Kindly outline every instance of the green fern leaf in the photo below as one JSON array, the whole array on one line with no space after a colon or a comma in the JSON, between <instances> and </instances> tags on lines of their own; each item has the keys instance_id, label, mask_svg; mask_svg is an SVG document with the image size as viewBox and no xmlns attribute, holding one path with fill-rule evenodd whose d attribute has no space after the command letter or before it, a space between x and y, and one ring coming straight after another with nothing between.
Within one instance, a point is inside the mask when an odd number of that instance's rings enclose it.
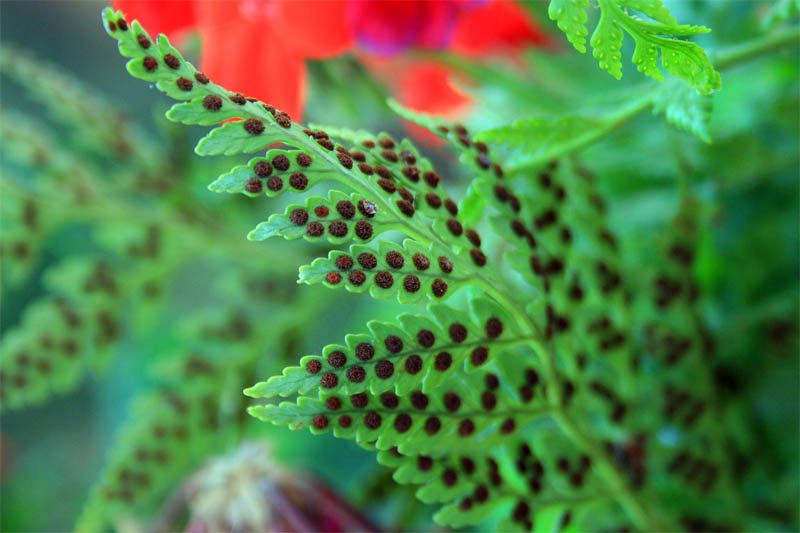
<instances>
[{"instance_id":1,"label":"green fern leaf","mask_svg":"<svg viewBox=\"0 0 800 533\"><path fill-rule=\"evenodd\" d=\"M344 287L351 292L360 293L368 291L375 299L394 298L405 304L417 303L430 299L439 299L449 291L454 292L469 283L469 279L454 272L452 262L443 257L437 258L431 254L431 245L425 246L407 238L401 245L385 241L379 242L377 250L368 246L352 245L346 253L332 250L326 258L317 258L311 264L300 267L299 282L307 284L323 283L330 287Z\"/></svg>"},{"instance_id":2,"label":"green fern leaf","mask_svg":"<svg viewBox=\"0 0 800 533\"><path fill-rule=\"evenodd\" d=\"M236 166L230 171L220 176L208 186L213 192L244 193L255 197L262 190L267 196L272 197L280 195L286 192L300 192L312 188L317 184L328 179L333 172L324 168L305 153L294 153L290 151L279 149L271 149L262 157L253 158L245 165ZM276 165L284 169L282 178L274 170ZM257 190L257 192L252 192L248 189Z\"/></svg>"},{"instance_id":3,"label":"green fern leaf","mask_svg":"<svg viewBox=\"0 0 800 533\"><path fill-rule=\"evenodd\" d=\"M270 144L281 141L283 137L279 132L274 132L255 134L250 132L258 131L264 126L257 122L249 122L245 121L228 123L214 129L197 143L196 152L200 156L221 155L234 155L240 153L252 153L260 151Z\"/></svg>"},{"instance_id":4,"label":"green fern leaf","mask_svg":"<svg viewBox=\"0 0 800 533\"><path fill-rule=\"evenodd\" d=\"M566 35L570 43L581 53L585 53L586 49L585 42L588 34L586 9L589 5L589 0L551 0L548 9L548 15L550 19L556 21L558 26Z\"/></svg>"},{"instance_id":5,"label":"green fern leaf","mask_svg":"<svg viewBox=\"0 0 800 533\"><path fill-rule=\"evenodd\" d=\"M602 69L608 72L617 79L621 79L622 75L622 55L621 51L623 42L623 31L615 22L612 14L610 10L602 10L595 30L591 38L592 53ZM634 54L634 62L638 63L639 46L637 48ZM656 68L656 72L646 74L658 76L660 74Z\"/></svg>"},{"instance_id":6,"label":"green fern leaf","mask_svg":"<svg viewBox=\"0 0 800 533\"><path fill-rule=\"evenodd\" d=\"M435 321L423 316L402 315L399 324L369 323L370 335L347 336L346 345L328 345L322 352L323 357L308 356L301 359L301 366L284 370L284 374L245 390L247 395L261 397L300 395L296 401L250 407L249 412L258 418L295 429L308 428L314 433L333 432L337 437L355 439L361 446L389 451L379 454L379 461L397 468L396 481L423 485L417 494L422 501L452 503L436 516L440 523L456 526L478 522L496 508L519 498L519 493L496 487L503 483L496 465L508 446L519 447L518 434L529 424L537 425L551 410L537 387L541 384L533 368L514 375L495 365L502 361L519 361L524 339L513 329L507 329L503 311L483 300L472 300L469 315L443 306L432 306ZM475 490L475 511L466 514L463 498ZM457 458L449 459L455 448L463 455L460 463L473 465L465 477ZM503 372L505 387L500 390L496 371ZM319 389L319 396L306 394Z\"/></svg>"},{"instance_id":7,"label":"green fern leaf","mask_svg":"<svg viewBox=\"0 0 800 533\"><path fill-rule=\"evenodd\" d=\"M7 333L0 344L0 393L2 409L16 409L43 402L55 394L63 394L74 389L91 369L101 369L110 345L119 335L118 285L107 265L89 258L73 258L47 273L47 285L57 296L46 298L29 306L20 325Z\"/></svg>"},{"instance_id":8,"label":"green fern leaf","mask_svg":"<svg viewBox=\"0 0 800 533\"><path fill-rule=\"evenodd\" d=\"M289 205L283 214L272 214L268 220L257 225L248 235L249 240L262 240L277 236L287 239L294 239L302 237L310 241L318 241L324 238L337 245L353 241L368 242L377 234L388 230L402 228L392 217L378 209L377 204L371 199L363 198L356 194L348 195L340 191L332 190L327 198L313 196L307 198L304 205Z\"/></svg>"},{"instance_id":9,"label":"green fern leaf","mask_svg":"<svg viewBox=\"0 0 800 533\"><path fill-rule=\"evenodd\" d=\"M379 462L396 469L395 481L422 485L416 495L424 502L446 504L436 516L438 523L457 527L479 522L500 508L517 520L514 529L530 518L531 509L558 506L559 516L605 499L584 464L586 459L565 440L551 437L535 440L534 451L518 437L528 425L546 427L551 409L541 394L540 382L534 369L512 371L512 362L525 359L513 351L521 345L512 337L507 339L492 316L484 322L486 302L472 301L472 313L484 313L469 320L454 310L441 307L436 324L423 317L401 316L401 327L384 324L381 330L371 323L372 336L348 338L347 346L330 345L323 351L328 363L315 356L303 357L300 366L245 391L255 397L301 395L296 401L250 407L250 413L263 420L297 429L309 428L315 434L330 432L341 438L353 439L368 449L377 448ZM371 386L333 383L332 375L362 376L351 371L368 363L347 366L347 358L359 353L356 342L369 342L375 347L383 336L387 348L386 356L379 352L368 359L370 367L377 360ZM492 333L475 341L496 350L492 363L475 365L474 348L469 357L455 355L460 346L482 329ZM572 476L582 476L578 490L574 481L543 483L541 477L545 471L557 472L561 461L575 465ZM396 357L406 362L386 378L386 362ZM536 499L532 501L527 489L518 488L521 481L535 487ZM405 351L393 352L399 342L414 344ZM462 338L459 328L465 324L466 337L460 343L453 340ZM317 387L320 397L304 395ZM387 388L384 383L397 375L394 385ZM504 376L503 388L495 371ZM414 328L420 328L414 340Z\"/></svg>"},{"instance_id":10,"label":"green fern leaf","mask_svg":"<svg viewBox=\"0 0 800 533\"><path fill-rule=\"evenodd\" d=\"M118 41L120 53L130 58L127 67L132 75L154 83L169 96L189 102L177 104L167 116L193 124L214 124L233 117L242 119L215 128L199 142L196 150L200 155L251 153L279 141L293 149L267 151L264 157L259 157L220 176L210 187L213 191L273 196L284 192L302 192L323 181L336 181L355 195L333 191L327 200L316 197L307 199L305 206L292 206L282 215L274 215L250 232L250 239L262 239L275 236L316 240L324 235L332 244L343 244L355 237L358 242L365 242L388 230L397 230L414 241L432 243L431 255L447 258L463 276L482 277L488 261L477 233L459 222L457 204L443 192L440 177L428 160L422 157L409 140L396 141L386 134L366 137L358 131L348 139L359 143L355 146L336 145L329 133L305 128L295 123L283 112L215 85L182 58L163 35L158 38L156 47L141 45L153 42L136 20L125 31L115 24L112 30L108 23L120 19L123 14L109 9L103 11L108 33ZM335 209L342 200L367 207L355 211L351 219L334 219ZM317 216L316 207L328 209L328 218ZM349 132L342 130L346 141Z\"/></svg>"},{"instance_id":11,"label":"green fern leaf","mask_svg":"<svg viewBox=\"0 0 800 533\"><path fill-rule=\"evenodd\" d=\"M690 132L707 143L712 142L709 130L713 101L711 97L700 95L686 83L679 80L670 80L656 92L653 98L653 112L657 114L663 114L667 121L680 129Z\"/></svg>"},{"instance_id":12,"label":"green fern leaf","mask_svg":"<svg viewBox=\"0 0 800 533\"><path fill-rule=\"evenodd\" d=\"M120 433L104 472L97 482L77 523L76 530L83 532L102 531L118 517L128 515L148 517L154 508L158 508L171 488L200 464L202 460L215 450L219 450L226 441L218 397L218 383L195 373L192 377L192 384L181 389L168 388L137 398L129 422ZM187 368L203 368L212 376L215 371L213 365L196 357L187 359Z\"/></svg>"},{"instance_id":13,"label":"green fern leaf","mask_svg":"<svg viewBox=\"0 0 800 533\"><path fill-rule=\"evenodd\" d=\"M424 391L436 386L471 361L485 363L493 343L501 346L525 341L520 332L503 326L506 314L494 305L485 300L475 300L471 306L473 315L462 314L457 322L453 320L453 310L444 306L431 306L430 313L439 320L413 315L400 315L400 325L370 321L368 327L371 333L347 336L345 345L328 345L320 356L309 356L302 359L299 366L286 368L283 376L276 376L247 390L247 394L254 397L290 396L294 394L305 394L322 386L330 392L359 393L369 389L375 394L396 387L399 394L405 394L415 387L422 387ZM371 377L373 373L386 377L377 380ZM437 356L439 370L434 372Z\"/></svg>"},{"instance_id":14,"label":"green fern leaf","mask_svg":"<svg viewBox=\"0 0 800 533\"><path fill-rule=\"evenodd\" d=\"M255 357L252 352L252 345L270 346L294 324L294 316L289 318L275 312L272 317L274 328L256 329L244 312L220 307L193 314L181 324L182 345L190 347L186 352L174 354L158 354L157 363L152 369L158 387L136 397L129 418L123 425L81 515L76 529L80 531L103 531L127 518L148 521L158 509L163 509L164 497L185 489L188 476L199 468L210 454L222 451L232 444L245 421L239 416L241 379L252 367Z\"/></svg>"},{"instance_id":15,"label":"green fern leaf","mask_svg":"<svg viewBox=\"0 0 800 533\"><path fill-rule=\"evenodd\" d=\"M664 79L658 60L660 52L662 66L672 75L684 80L702 94L709 94L720 87L720 76L701 47L681 38L709 32L705 27L678 24L660 0L598 0L600 17L591 39L593 54L602 69L618 79L622 76L621 50L624 32L634 39L635 47L632 59L638 70L648 76L660 81ZM566 34L571 43L581 52L585 52L585 42L588 0L554 0L550 2L549 15Z\"/></svg>"},{"instance_id":16,"label":"green fern leaf","mask_svg":"<svg viewBox=\"0 0 800 533\"><path fill-rule=\"evenodd\" d=\"M573 117L530 126L551 143L534 156L541 164L533 178L521 172L506 172L494 150L462 126L414 114L392 103L401 114L432 129L457 147L463 167L477 176L472 186L469 220L475 224L487 210L504 247L489 261L477 231L465 227L464 210L443 192L438 174L409 141L343 129L323 131L301 127L280 111L210 83L160 37L157 50L142 49L139 40L148 38L137 22L120 26L121 14L107 9L103 15L133 74L192 104L172 113L192 124L218 124L202 114L243 119L213 129L204 142L214 154L258 151L277 138L289 149L270 151L219 177L212 189L251 196L305 190L312 184L331 181L348 190L312 197L259 225L252 237L281 236L346 244L357 238L356 223L368 221L374 244L352 243L346 251L337 249L301 268L299 281L368 292L377 298L396 296L404 304L451 296L452 289L437 295L434 277L423 293L420 272L438 268L449 289L468 285L461 308L435 304L416 314L402 314L396 322L368 322L368 332L349 336L244 392L260 401L248 411L263 421L352 439L392 469L397 482L417 484L419 500L443 504L436 520L455 527L495 517L506 530L539 527L674 529L701 498L661 506L652 495L665 502L693 483L684 472L670 472L677 453L684 450L705 474L696 488L716 501L724 495L714 474L719 450L701 406L706 390L685 392L683 368L698 370L697 356L670 366L666 355L640 349L641 324L674 304L676 282L684 295L686 281L672 273L656 285L655 301L635 299L634 279L621 265L618 242L603 220L603 202L592 187L592 176L577 163L550 160L627 116ZM658 1L602 4L613 9L593 39L614 67L620 28L638 39L635 57L653 77L651 55L660 53L665 69L687 73L682 61L694 45L672 38L694 34L702 30L676 24ZM574 4L564 4L574 42L581 40ZM675 438L654 444L646 439L677 423ZM661 405L676 389L685 402L672 412ZM653 102L649 96L633 100L623 113L641 110ZM687 313L678 311L666 331L651 327L652 334L665 337ZM695 457L703 444L714 443L713 462ZM520 127L508 133L508 149L525 135ZM407 238L399 245L386 239L389 228ZM635 19L626 9L637 10L656 22ZM421 270L413 260L422 253L429 265ZM372 203L367 214L358 209L359 201ZM420 285L405 285L412 274ZM232 108L237 114L215 115ZM699 79L709 72L691 71Z\"/></svg>"}]
</instances>

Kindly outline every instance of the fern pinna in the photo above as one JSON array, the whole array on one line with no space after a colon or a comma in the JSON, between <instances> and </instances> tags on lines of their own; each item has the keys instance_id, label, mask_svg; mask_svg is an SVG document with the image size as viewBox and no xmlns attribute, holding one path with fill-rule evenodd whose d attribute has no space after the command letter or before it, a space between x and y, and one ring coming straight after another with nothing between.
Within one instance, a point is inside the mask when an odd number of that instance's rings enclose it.
<instances>
[{"instance_id":1,"label":"fern pinna","mask_svg":"<svg viewBox=\"0 0 800 533\"><path fill-rule=\"evenodd\" d=\"M451 142L474 177L467 203L460 206L445 190L443 178L410 141L358 131L302 127L278 109L219 86L185 60L163 35L153 40L139 24L108 8L103 22L128 61L127 70L179 101L166 114L171 121L214 127L195 147L199 155L259 154L212 181L210 190L260 198L302 193L304 197L258 224L248 235L253 241L277 236L333 245L334 250L300 268L300 281L410 303L429 303L390 322L371 321L361 330L244 392L258 401L248 411L264 421L352 439L393 470L396 482L417 485L420 500L441 505L436 521L449 527L491 522L500 530L615 529L669 530L679 527L722 527L734 517L719 436L709 428L714 408L704 376L702 330L688 318L696 293L691 282L692 241L685 224L677 223L674 237L656 264L655 289L631 283L616 238L604 221L604 202L594 189L592 175L576 160L554 161L534 174L506 173L487 145L473 138L463 126L401 112ZM323 182L336 184L326 194L306 195Z\"/></svg>"}]
</instances>

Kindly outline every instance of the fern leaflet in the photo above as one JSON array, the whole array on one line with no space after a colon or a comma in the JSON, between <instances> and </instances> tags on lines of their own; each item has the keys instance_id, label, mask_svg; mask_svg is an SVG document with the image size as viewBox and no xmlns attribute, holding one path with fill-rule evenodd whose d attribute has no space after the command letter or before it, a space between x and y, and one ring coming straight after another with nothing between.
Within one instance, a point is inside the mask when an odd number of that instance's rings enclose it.
<instances>
[{"instance_id":1,"label":"fern leaflet","mask_svg":"<svg viewBox=\"0 0 800 533\"><path fill-rule=\"evenodd\" d=\"M720 76L701 47L681 38L709 32L705 27L679 24L660 0L597 0L600 11L599 20L590 40L594 56L602 69L618 79L622 77L622 46L624 33L634 39L635 47L632 59L639 72L663 82L663 74L658 64L659 54L661 58L661 66L671 74L684 80L702 94L709 94L720 87ZM586 9L590 6L588 0L551 0L548 11L549 17L556 22L576 49L581 52L586 52L585 42L588 34Z\"/></svg>"}]
</instances>

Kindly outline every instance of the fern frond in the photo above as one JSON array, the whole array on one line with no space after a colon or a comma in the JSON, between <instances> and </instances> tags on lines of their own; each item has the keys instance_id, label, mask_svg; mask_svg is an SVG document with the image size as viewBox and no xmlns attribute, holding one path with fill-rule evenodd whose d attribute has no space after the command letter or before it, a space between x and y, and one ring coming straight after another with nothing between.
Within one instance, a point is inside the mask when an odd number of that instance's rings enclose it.
<instances>
[{"instance_id":1,"label":"fern frond","mask_svg":"<svg viewBox=\"0 0 800 533\"><path fill-rule=\"evenodd\" d=\"M73 146L103 160L116 159L125 160L127 164L150 170L162 168L166 162L160 150L117 109L98 93L55 65L13 46L1 46L0 51L0 71L23 87L49 117L65 129Z\"/></svg>"},{"instance_id":2,"label":"fern frond","mask_svg":"<svg viewBox=\"0 0 800 533\"><path fill-rule=\"evenodd\" d=\"M259 327L248 310L226 306L200 310L182 319L177 328L177 335L188 350L173 354L157 354L156 363L151 369L158 386L154 389L135 398L131 412L110 449L106 464L94 487L76 528L80 531L101 531L121 519L133 517L142 521L149 520L156 511L163 508L164 498L202 465L210 455L227 449L256 420L241 416L244 408L240 389L250 380L262 353L253 347L265 347L277 351L285 350L292 343L289 338L300 322L317 319L322 308L310 304L311 296L300 296L292 300L299 308L278 307L271 315L272 328ZM221 290L247 291L247 297L237 301L252 301L254 294L251 280L238 273ZM275 294L270 292L270 301L275 303Z\"/></svg>"},{"instance_id":3,"label":"fern frond","mask_svg":"<svg viewBox=\"0 0 800 533\"><path fill-rule=\"evenodd\" d=\"M285 369L284 374L245 390L248 395L259 398L300 395L294 402L250 407L250 413L263 420L297 429L308 428L314 433L330 432L339 437L353 439L366 448L390 451L379 455L380 462L397 468L396 481L423 485L417 494L423 501L447 503L438 517L443 524L457 526L477 522L495 508L511 502L527 506L526 489L515 489L515 483L502 477L496 464L517 453L527 453L530 464L534 463L529 446L520 441L521 435L532 435L534 426L548 426L553 407L547 403L536 367L541 364L524 349L525 339L501 309L485 300L474 299L467 314L438 304L429 308L435 320L424 316L402 315L398 324L370 322L368 335L349 335L344 345L328 345L321 355L301 358L301 366ZM533 475L545 501L559 493L557 482L549 485L540 480L544 467L541 462ZM582 494L595 492L593 480L585 479L582 468L580 485ZM568 442L559 444L560 461L567 461ZM508 477L524 477L526 465ZM514 367L528 358L532 367ZM463 455L460 461L452 457L453 449ZM576 469L582 460L576 452Z\"/></svg>"},{"instance_id":4,"label":"fern frond","mask_svg":"<svg viewBox=\"0 0 800 533\"><path fill-rule=\"evenodd\" d=\"M122 332L121 316L124 311L123 304L138 303L138 314L128 318L128 329L137 328L137 320L153 310L153 305L160 301L160 284L158 273L171 271L183 259L176 247L162 246L163 239L170 243L172 235L163 233L158 225L132 227L124 223L109 221L106 226L96 231L95 238L105 249L107 256L103 259L87 256L72 256L44 272L44 280L48 296L28 307L23 322L11 330L0 342L0 368L5 376L2 390L8 401L3 403L3 409L15 409L44 401L54 394L63 394L77 387L89 371L101 372Z\"/></svg>"},{"instance_id":5,"label":"fern frond","mask_svg":"<svg viewBox=\"0 0 800 533\"><path fill-rule=\"evenodd\" d=\"M598 0L600 17L591 39L593 54L602 69L618 79L622 76L621 48L625 32L634 39L635 47L632 60L641 73L663 82L663 74L658 64L659 52L661 57L661 66L671 74L684 80L702 94L709 94L720 87L720 77L701 46L681 38L709 32L705 27L679 24L660 0ZM588 34L586 9L590 6L588 0L551 0L548 11L549 17L556 22L576 49L582 53L586 52L585 41Z\"/></svg>"},{"instance_id":6,"label":"fern frond","mask_svg":"<svg viewBox=\"0 0 800 533\"><path fill-rule=\"evenodd\" d=\"M214 451L219 450L226 442L225 427L220 418L219 391L219 377L223 373L210 362L197 355L185 358L184 377L188 384L177 389L170 387L138 398L129 417L132 422L123 429L112 448L113 454L90 496L76 527L80 532L101 531L115 519L147 513L158 507L169 489L174 487L176 482L194 470L202 460Z\"/></svg>"},{"instance_id":7,"label":"fern frond","mask_svg":"<svg viewBox=\"0 0 800 533\"><path fill-rule=\"evenodd\" d=\"M502 527L528 530L539 527L674 529L690 505L661 506L652 500L657 478L670 475L668 443L650 443L666 425L652 391L658 379L636 344L641 334L633 317L650 316L650 302L638 299L619 253L619 244L603 218L603 203L593 188L591 176L577 163L548 161L532 176L505 172L487 145L464 127L398 110L453 142L466 169L475 176L466 204L459 205L445 194L437 172L409 141L359 131L304 129L279 110L219 87L195 70L161 35L154 43L137 22L123 24L120 12L105 10L104 19L132 73L180 101L169 116L184 123L216 126L197 146L198 155L260 153L248 163L219 176L211 190L255 196L307 191L325 180L337 183L327 196L310 196L257 226L249 238L280 237L351 245L347 250L334 250L300 269L300 280L412 303L449 297L461 286L468 309L432 304L421 314L403 314L396 323L368 322L368 333L352 335L245 391L254 398L290 397L289 401L251 406L250 413L265 421L353 439L395 470L396 480L421 485L417 496L424 501L444 503L437 520L450 526L472 524L496 514L503 517ZM707 92L713 89L712 73L689 71L671 53L688 53L695 45L660 35L685 36L700 30L677 25L658 2L625 2L623 6L648 14L655 22L635 20L617 4L602 2L605 17L592 42L611 57L607 68L614 71L619 24L663 48L662 62ZM474 227L488 211L504 246L490 261ZM708 426L699 432L678 434L676 442L693 447L717 440ZM575 123L557 142L565 146L585 133ZM386 238L392 230L407 238L397 245ZM649 97L634 102L637 111L653 103ZM715 483L709 482L705 495L717 498ZM570 23L578 43L580 17ZM682 480L659 497L666 501ZM642 69L656 76L644 59Z\"/></svg>"},{"instance_id":8,"label":"fern frond","mask_svg":"<svg viewBox=\"0 0 800 533\"><path fill-rule=\"evenodd\" d=\"M471 182L467 197L480 199L473 206L472 216L482 217L488 210L494 215L491 220L493 229L508 245L505 255L516 273L524 277L527 286L538 289L537 297L552 291L552 283L558 283L566 294L580 285L572 269L608 259L607 248L614 238L599 218L603 211L597 207L601 201L582 169L565 162L559 165L556 160L547 160L547 164L533 180L522 174L514 173L508 175L498 167L484 164L489 160L489 147L480 140L474 141L468 138L462 126L411 111L391 101L390 106L405 118L450 141L452 147L460 153L460 162L475 173L475 179ZM593 279L595 273L590 273L584 278ZM483 140L484 132L476 137Z\"/></svg>"},{"instance_id":9,"label":"fern frond","mask_svg":"<svg viewBox=\"0 0 800 533\"><path fill-rule=\"evenodd\" d=\"M119 336L119 287L108 265L88 258L75 258L62 264L48 272L48 285L57 296L46 298L29 306L20 324L5 335L0 345L0 374L3 378L0 387L1 406L3 410L16 409L43 402L54 394L62 394L75 388L89 370L100 368L111 344Z\"/></svg>"},{"instance_id":10,"label":"fern frond","mask_svg":"<svg viewBox=\"0 0 800 533\"><path fill-rule=\"evenodd\" d=\"M355 236L358 242L365 242L385 230L394 229L421 243L433 243L432 254L447 258L462 275L480 278L488 261L475 231L468 231L459 220L457 204L443 192L439 175L408 140L398 142L385 134L368 138L359 136L357 146L336 145L328 133L303 127L293 122L285 113L216 85L186 62L163 35L154 43L136 21L123 31L117 24L109 34L119 41L120 52L130 59L128 69L132 75L154 83L171 97L189 102L175 106L167 117L193 124L215 124L230 118L243 119L216 127L199 142L196 150L199 155L249 153L256 152L278 140L295 150L274 149L221 176L211 186L211 190L242 193L252 196L264 193L272 197L285 191L305 191L323 180L334 181L355 193L350 202L355 206L361 205L365 208L354 211L355 220L335 220L324 223L303 207L293 207L284 214L259 225L249 236L256 239L280 234L294 239L302 235L311 241L326 236L335 244L340 244ZM122 17L121 13L107 10L103 13L107 24ZM143 49L138 36L154 45ZM325 206L330 214L336 213L330 203ZM333 192L338 197L345 193Z\"/></svg>"},{"instance_id":11,"label":"fern frond","mask_svg":"<svg viewBox=\"0 0 800 533\"><path fill-rule=\"evenodd\" d=\"M226 308L194 314L180 324L191 346L185 353L161 355L153 369L158 385L156 389L135 397L130 415L110 449L109 456L78 521L77 531L101 531L118 520L126 518L148 519L162 505L164 497L192 472L196 470L210 454L220 451L232 441L240 420L231 407L231 393L236 394L243 370L252 364L253 355L248 353L254 341L263 341L264 334L254 338L252 324L239 313ZM212 350L225 354L225 360L205 355Z\"/></svg>"}]
</instances>

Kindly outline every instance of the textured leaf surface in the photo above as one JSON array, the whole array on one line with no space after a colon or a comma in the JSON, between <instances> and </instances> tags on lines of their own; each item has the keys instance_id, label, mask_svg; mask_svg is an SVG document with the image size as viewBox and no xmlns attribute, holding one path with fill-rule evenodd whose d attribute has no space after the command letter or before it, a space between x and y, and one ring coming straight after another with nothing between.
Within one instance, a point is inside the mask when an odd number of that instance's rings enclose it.
<instances>
[{"instance_id":1,"label":"textured leaf surface","mask_svg":"<svg viewBox=\"0 0 800 533\"><path fill-rule=\"evenodd\" d=\"M658 62L660 53L661 66L674 76L683 79L702 94L709 94L720 87L720 76L701 47L682 38L711 31L704 27L679 24L660 0L597 0L600 11L599 20L590 39L593 53L600 67L618 79L622 77L622 56L621 51L624 34L628 34L634 41L635 47L632 59L638 71L661 82L664 78ZM590 3L585 0L551 0L548 13L578 51L585 52L585 37L588 33L586 11Z\"/></svg>"},{"instance_id":2,"label":"textured leaf surface","mask_svg":"<svg viewBox=\"0 0 800 533\"><path fill-rule=\"evenodd\" d=\"M555 20L558 26L566 35L570 43L581 53L585 53L586 49L585 43L588 32L586 25L587 21L586 9L589 5L589 0L551 0L548 9L548 15L551 20Z\"/></svg>"},{"instance_id":3,"label":"textured leaf surface","mask_svg":"<svg viewBox=\"0 0 800 533\"><path fill-rule=\"evenodd\" d=\"M371 247L356 245L351 246L347 252L331 251L327 257L315 259L311 264L300 267L299 282L309 284L323 283L330 287L343 286L349 291L359 293L369 291L370 295L377 299L396 298L401 303L416 303L431 299L439 299L449 291L455 291L469 283L469 279L455 272L451 262L443 256L436 257L431 254L429 246L424 246L407 238L401 245L384 241L379 243L377 250Z\"/></svg>"}]
</instances>

